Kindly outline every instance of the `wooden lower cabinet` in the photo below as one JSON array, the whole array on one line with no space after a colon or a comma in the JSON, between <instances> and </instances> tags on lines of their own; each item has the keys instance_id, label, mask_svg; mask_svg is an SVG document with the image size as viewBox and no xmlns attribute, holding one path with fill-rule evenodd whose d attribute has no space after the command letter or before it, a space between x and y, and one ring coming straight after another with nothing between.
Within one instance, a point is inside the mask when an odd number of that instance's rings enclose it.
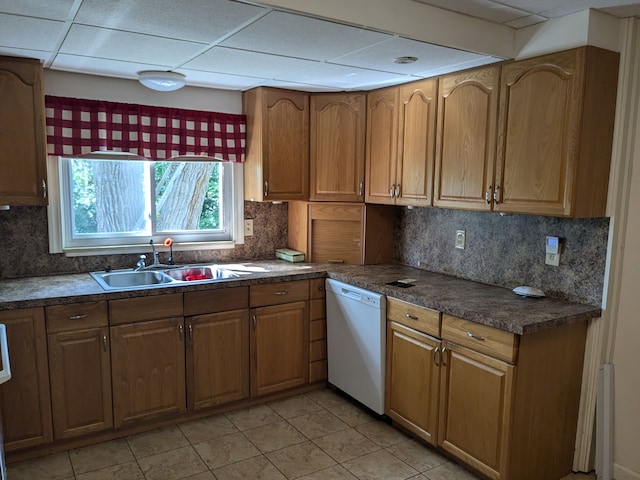
<instances>
[{"instance_id":1,"label":"wooden lower cabinet","mask_svg":"<svg viewBox=\"0 0 640 480\"><path fill-rule=\"evenodd\" d=\"M184 321L182 317L170 318L115 326L111 327L112 382L113 388L114 424L116 428L128 425L138 421L147 420L186 411L185 378Z\"/></svg>"},{"instance_id":2,"label":"wooden lower cabinet","mask_svg":"<svg viewBox=\"0 0 640 480\"><path fill-rule=\"evenodd\" d=\"M185 319L188 335L186 357L187 403L189 410L196 410L249 397L249 310L244 309L233 311L200 315Z\"/></svg>"},{"instance_id":3,"label":"wooden lower cabinet","mask_svg":"<svg viewBox=\"0 0 640 480\"><path fill-rule=\"evenodd\" d=\"M56 440L68 438L108 429L113 427L110 354L109 341L109 328L105 327L63 332L48 335L48 340L54 435Z\"/></svg>"},{"instance_id":4,"label":"wooden lower cabinet","mask_svg":"<svg viewBox=\"0 0 640 480\"><path fill-rule=\"evenodd\" d=\"M310 280L310 315L309 338L309 383L313 383L327 380L327 352L326 327L325 278L319 278Z\"/></svg>"},{"instance_id":5,"label":"wooden lower cabinet","mask_svg":"<svg viewBox=\"0 0 640 480\"><path fill-rule=\"evenodd\" d=\"M10 355L12 378L0 388L0 408L4 438L4 448L6 452L49 443L53 438L49 380L44 313L43 308L28 308L0 312L0 323L5 324Z\"/></svg>"},{"instance_id":6,"label":"wooden lower cabinet","mask_svg":"<svg viewBox=\"0 0 640 480\"><path fill-rule=\"evenodd\" d=\"M444 342L445 354L442 365L439 434L438 444L446 451L452 454L491 479L501 479L507 462L508 446L508 437L510 430L515 367L507 363L448 342Z\"/></svg>"},{"instance_id":7,"label":"wooden lower cabinet","mask_svg":"<svg viewBox=\"0 0 640 480\"><path fill-rule=\"evenodd\" d=\"M437 444L437 429L440 369L436 361L441 340L395 322L387 322L387 362L386 413L391 419L433 445Z\"/></svg>"}]
</instances>

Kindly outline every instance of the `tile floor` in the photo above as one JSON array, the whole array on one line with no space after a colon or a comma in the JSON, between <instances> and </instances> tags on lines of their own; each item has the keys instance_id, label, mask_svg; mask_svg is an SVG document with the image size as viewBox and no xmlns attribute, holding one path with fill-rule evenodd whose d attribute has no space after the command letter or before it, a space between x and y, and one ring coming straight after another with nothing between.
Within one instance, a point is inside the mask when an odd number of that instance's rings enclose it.
<instances>
[{"instance_id":1,"label":"tile floor","mask_svg":"<svg viewBox=\"0 0 640 480\"><path fill-rule=\"evenodd\" d=\"M319 390L287 399L148 432L15 464L8 466L8 480L179 480L271 480L294 479L316 480L349 479L372 480L478 480L472 474L386 424L374 418L346 399L330 390ZM571 475L564 480L595 480L594 475Z\"/></svg>"}]
</instances>

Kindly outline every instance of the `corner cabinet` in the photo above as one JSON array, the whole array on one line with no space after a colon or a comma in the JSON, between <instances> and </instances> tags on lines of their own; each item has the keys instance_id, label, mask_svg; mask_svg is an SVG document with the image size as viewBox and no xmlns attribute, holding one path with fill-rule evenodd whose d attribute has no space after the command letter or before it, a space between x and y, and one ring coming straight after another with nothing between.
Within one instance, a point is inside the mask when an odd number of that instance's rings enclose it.
<instances>
[{"instance_id":1,"label":"corner cabinet","mask_svg":"<svg viewBox=\"0 0 640 480\"><path fill-rule=\"evenodd\" d=\"M0 106L0 160L3 172L0 178L0 205L47 205L46 146L42 64L37 60L0 56L0 95L2 99Z\"/></svg>"},{"instance_id":2,"label":"corner cabinet","mask_svg":"<svg viewBox=\"0 0 640 480\"><path fill-rule=\"evenodd\" d=\"M251 396L254 397L274 393L308 383L309 365L309 280L292 281L250 286L251 323Z\"/></svg>"},{"instance_id":3,"label":"corner cabinet","mask_svg":"<svg viewBox=\"0 0 640 480\"><path fill-rule=\"evenodd\" d=\"M434 190L434 206L448 208L460 208L485 211L491 211L493 192L497 113L498 109L500 70L497 66L443 76L440 80L438 92L438 116L436 142Z\"/></svg>"},{"instance_id":4,"label":"corner cabinet","mask_svg":"<svg viewBox=\"0 0 640 480\"><path fill-rule=\"evenodd\" d=\"M0 312L0 322L6 325L8 347L10 354L12 378L0 388L0 407L4 437L4 447L7 452L49 443L53 440L49 379L44 311L41 307Z\"/></svg>"},{"instance_id":5,"label":"corner cabinet","mask_svg":"<svg viewBox=\"0 0 640 480\"><path fill-rule=\"evenodd\" d=\"M366 93L336 93L334 94L311 94L310 106L310 200L322 201L362 202L364 197L365 132L366 118Z\"/></svg>"},{"instance_id":6,"label":"corner cabinet","mask_svg":"<svg viewBox=\"0 0 640 480\"><path fill-rule=\"evenodd\" d=\"M244 188L245 200L256 201L274 201L307 200L309 196L309 93L262 87L243 92L243 111L247 117L247 134L246 157L244 165Z\"/></svg>"},{"instance_id":7,"label":"corner cabinet","mask_svg":"<svg viewBox=\"0 0 640 480\"><path fill-rule=\"evenodd\" d=\"M496 188L501 188L496 196L494 209L498 211L574 217L601 217L605 216L615 111L619 54L595 47L580 48L507 64L502 67L502 72L498 129L500 133L497 152Z\"/></svg>"},{"instance_id":8,"label":"corner cabinet","mask_svg":"<svg viewBox=\"0 0 640 480\"><path fill-rule=\"evenodd\" d=\"M431 205L436 121L436 92L437 80L430 79L395 87L391 87L370 92L367 97L367 111L366 202L373 203L424 206Z\"/></svg>"}]
</instances>

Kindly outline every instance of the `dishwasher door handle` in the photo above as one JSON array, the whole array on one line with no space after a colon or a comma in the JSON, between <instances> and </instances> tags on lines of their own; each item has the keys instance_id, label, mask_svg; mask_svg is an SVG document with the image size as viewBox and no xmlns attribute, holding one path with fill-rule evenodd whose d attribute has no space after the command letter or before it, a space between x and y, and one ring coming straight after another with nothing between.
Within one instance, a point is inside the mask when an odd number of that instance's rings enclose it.
<instances>
[{"instance_id":1,"label":"dishwasher door handle","mask_svg":"<svg viewBox=\"0 0 640 480\"><path fill-rule=\"evenodd\" d=\"M361 300L361 296L358 292L344 288L341 288L341 290L342 294L346 296L355 300L359 301Z\"/></svg>"}]
</instances>

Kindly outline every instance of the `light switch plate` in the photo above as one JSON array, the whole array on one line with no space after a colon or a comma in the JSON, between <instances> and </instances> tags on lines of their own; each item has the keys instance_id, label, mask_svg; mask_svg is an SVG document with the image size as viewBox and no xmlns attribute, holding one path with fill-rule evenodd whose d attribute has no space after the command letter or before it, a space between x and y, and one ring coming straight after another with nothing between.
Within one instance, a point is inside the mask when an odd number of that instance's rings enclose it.
<instances>
[{"instance_id":1,"label":"light switch plate","mask_svg":"<svg viewBox=\"0 0 640 480\"><path fill-rule=\"evenodd\" d=\"M252 236L253 234L253 219L245 219L244 222L244 236Z\"/></svg>"},{"instance_id":2,"label":"light switch plate","mask_svg":"<svg viewBox=\"0 0 640 480\"><path fill-rule=\"evenodd\" d=\"M465 246L466 234L465 230L458 230L456 231L455 244L455 248L460 249L465 249Z\"/></svg>"}]
</instances>

